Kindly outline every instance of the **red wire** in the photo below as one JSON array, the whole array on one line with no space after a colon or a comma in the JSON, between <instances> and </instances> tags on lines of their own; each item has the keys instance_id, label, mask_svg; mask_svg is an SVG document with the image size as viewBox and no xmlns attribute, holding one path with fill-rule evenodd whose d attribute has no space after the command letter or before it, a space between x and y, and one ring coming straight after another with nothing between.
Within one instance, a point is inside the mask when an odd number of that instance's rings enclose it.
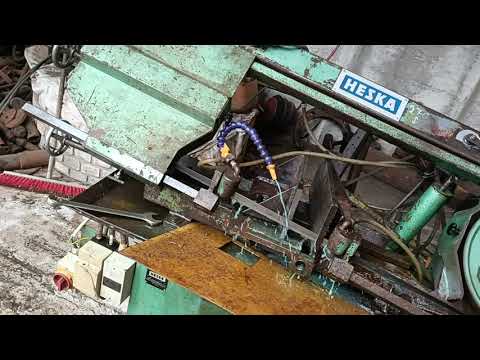
<instances>
[{"instance_id":1,"label":"red wire","mask_svg":"<svg viewBox=\"0 0 480 360\"><path fill-rule=\"evenodd\" d=\"M326 59L328 61L332 58L338 49L341 45L336 45L336 46Z\"/></svg>"}]
</instances>

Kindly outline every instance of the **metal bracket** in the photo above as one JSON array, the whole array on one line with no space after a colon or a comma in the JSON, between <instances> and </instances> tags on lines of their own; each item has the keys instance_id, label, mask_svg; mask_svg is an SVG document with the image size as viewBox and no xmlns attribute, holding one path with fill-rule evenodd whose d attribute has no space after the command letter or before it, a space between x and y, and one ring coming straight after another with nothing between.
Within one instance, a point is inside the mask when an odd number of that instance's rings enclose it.
<instances>
[{"instance_id":1,"label":"metal bracket","mask_svg":"<svg viewBox=\"0 0 480 360\"><path fill-rule=\"evenodd\" d=\"M201 206L209 211L213 210L218 201L219 197L211 191L207 189L201 189L199 190L197 195L194 199L194 203L200 206Z\"/></svg>"},{"instance_id":2,"label":"metal bracket","mask_svg":"<svg viewBox=\"0 0 480 360\"><path fill-rule=\"evenodd\" d=\"M469 130L462 130L456 135L456 139L463 143L468 149L473 149L479 151L480 149L480 138L476 132Z\"/></svg>"}]
</instances>

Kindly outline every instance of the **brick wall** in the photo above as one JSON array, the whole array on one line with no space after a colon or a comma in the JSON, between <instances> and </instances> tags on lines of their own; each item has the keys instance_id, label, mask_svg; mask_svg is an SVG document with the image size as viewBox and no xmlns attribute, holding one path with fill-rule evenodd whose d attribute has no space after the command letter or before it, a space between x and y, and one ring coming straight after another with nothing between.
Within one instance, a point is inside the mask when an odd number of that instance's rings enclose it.
<instances>
[{"instance_id":1,"label":"brick wall","mask_svg":"<svg viewBox=\"0 0 480 360\"><path fill-rule=\"evenodd\" d=\"M73 148L68 148L64 154L56 158L55 167L57 171L78 181L87 185L91 185L99 181L103 178L113 173L116 169L108 164L93 157L91 155Z\"/></svg>"}]
</instances>

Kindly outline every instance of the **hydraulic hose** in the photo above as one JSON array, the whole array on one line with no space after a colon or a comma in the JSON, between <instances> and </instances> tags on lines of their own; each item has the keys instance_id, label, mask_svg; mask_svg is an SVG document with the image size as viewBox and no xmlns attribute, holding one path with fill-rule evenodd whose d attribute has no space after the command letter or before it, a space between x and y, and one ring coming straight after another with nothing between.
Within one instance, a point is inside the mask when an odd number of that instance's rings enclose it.
<instances>
[{"instance_id":1,"label":"hydraulic hose","mask_svg":"<svg viewBox=\"0 0 480 360\"><path fill-rule=\"evenodd\" d=\"M236 129L240 129L245 131L256 147L259 153L262 158L262 162L265 162L273 180L277 179L275 168L275 165L273 164L273 160L263 143L255 129L244 123L240 122L231 122L220 132L217 138L217 146L221 153L222 158L226 158L230 154L230 150L226 144L226 136L232 131Z\"/></svg>"},{"instance_id":2,"label":"hydraulic hose","mask_svg":"<svg viewBox=\"0 0 480 360\"><path fill-rule=\"evenodd\" d=\"M407 247L396 233L392 230L386 227L378 222L374 220L366 219L362 219L360 220L356 220L354 224L365 223L375 227L386 235L400 247L404 250L415 267L418 276L418 280L421 282L423 279L423 273L422 268L419 262L411 250Z\"/></svg>"},{"instance_id":3,"label":"hydraulic hose","mask_svg":"<svg viewBox=\"0 0 480 360\"><path fill-rule=\"evenodd\" d=\"M289 152L278 154L271 157L273 161L274 160L302 155L309 156L317 157L327 159L335 160L362 166L376 166L381 167L394 168L415 167L415 164L403 161L392 161L374 162L370 161L347 158L332 154L322 153L317 152L299 151L292 151ZM239 167L246 167L255 166L266 162L263 158L249 162L239 163ZM207 165L211 165L215 164L219 160L213 159L200 160L197 166L201 167Z\"/></svg>"}]
</instances>

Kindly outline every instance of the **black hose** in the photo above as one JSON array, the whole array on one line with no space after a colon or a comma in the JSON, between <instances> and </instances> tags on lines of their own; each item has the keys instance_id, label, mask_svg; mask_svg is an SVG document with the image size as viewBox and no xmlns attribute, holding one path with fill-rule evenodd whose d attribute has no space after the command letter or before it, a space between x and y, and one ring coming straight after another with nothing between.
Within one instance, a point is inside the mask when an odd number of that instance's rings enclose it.
<instances>
[{"instance_id":1,"label":"black hose","mask_svg":"<svg viewBox=\"0 0 480 360\"><path fill-rule=\"evenodd\" d=\"M2 114L5 109L8 105L11 100L16 94L19 89L28 79L28 78L42 66L50 60L51 60L51 57L49 56L35 65L24 75L20 78L13 88L12 88L1 102L0 105L0 114Z\"/></svg>"}]
</instances>

